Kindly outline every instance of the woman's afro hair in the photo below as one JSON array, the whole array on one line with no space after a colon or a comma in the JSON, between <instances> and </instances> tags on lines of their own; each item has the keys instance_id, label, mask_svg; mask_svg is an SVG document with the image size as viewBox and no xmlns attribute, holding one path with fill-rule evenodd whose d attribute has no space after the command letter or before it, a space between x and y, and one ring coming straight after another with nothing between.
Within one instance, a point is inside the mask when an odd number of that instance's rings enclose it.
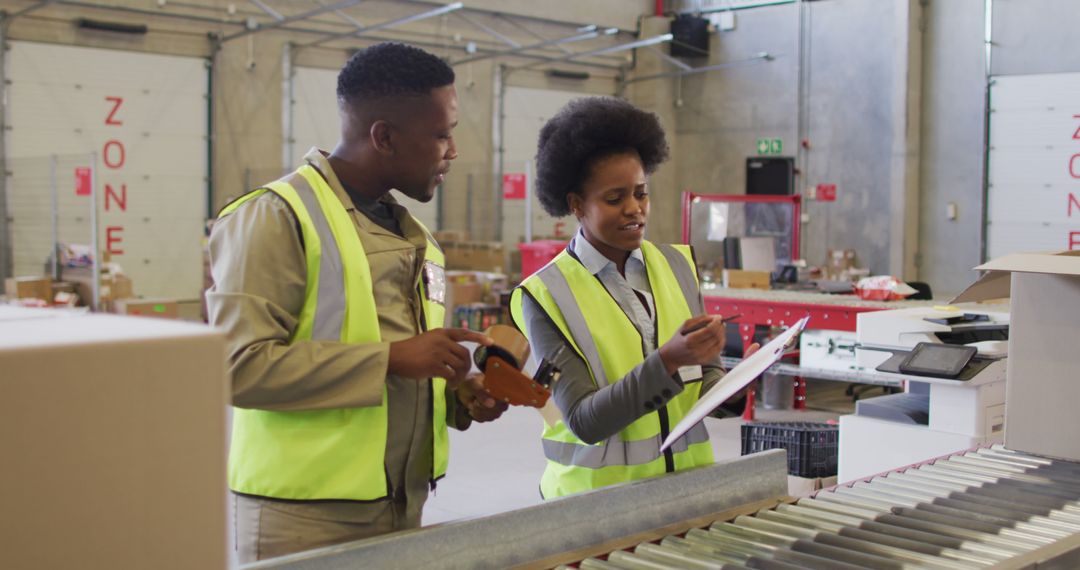
<instances>
[{"instance_id":1,"label":"woman's afro hair","mask_svg":"<svg viewBox=\"0 0 1080 570\"><path fill-rule=\"evenodd\" d=\"M583 184L596 160L625 152L636 151L641 160L645 174L651 174L669 155L664 132L656 115L639 109L624 100L611 97L590 97L571 101L546 123L540 132L536 159L537 169L536 189L539 200L545 211L556 218L570 214L566 198L569 193L580 193Z\"/></svg>"}]
</instances>

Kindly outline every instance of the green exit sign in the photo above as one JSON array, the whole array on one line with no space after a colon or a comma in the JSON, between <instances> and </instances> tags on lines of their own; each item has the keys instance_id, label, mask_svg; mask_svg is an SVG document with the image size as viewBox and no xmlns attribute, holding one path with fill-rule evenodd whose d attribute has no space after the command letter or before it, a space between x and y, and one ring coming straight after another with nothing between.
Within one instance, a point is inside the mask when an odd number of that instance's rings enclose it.
<instances>
[{"instance_id":1,"label":"green exit sign","mask_svg":"<svg viewBox=\"0 0 1080 570\"><path fill-rule=\"evenodd\" d=\"M782 154L782 147L783 149L782 139L778 138L758 138L756 144L756 146L758 155L778 155Z\"/></svg>"}]
</instances>

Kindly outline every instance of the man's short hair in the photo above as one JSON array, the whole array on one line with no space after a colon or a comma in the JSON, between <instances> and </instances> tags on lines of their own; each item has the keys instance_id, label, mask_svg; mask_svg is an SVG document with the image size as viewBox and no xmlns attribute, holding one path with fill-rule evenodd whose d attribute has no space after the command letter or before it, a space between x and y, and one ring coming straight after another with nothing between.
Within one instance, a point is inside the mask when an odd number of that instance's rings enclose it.
<instances>
[{"instance_id":1,"label":"man's short hair","mask_svg":"<svg viewBox=\"0 0 1080 570\"><path fill-rule=\"evenodd\" d=\"M539 201L546 212L556 218L571 213L566 199L569 193L579 194L592 166L600 159L626 152L636 152L641 161L645 174L652 174L669 156L664 132L656 115L642 110L623 100L611 97L592 97L572 100L544 125L540 133L536 159L537 169L536 190Z\"/></svg>"},{"instance_id":2,"label":"man's short hair","mask_svg":"<svg viewBox=\"0 0 1080 570\"><path fill-rule=\"evenodd\" d=\"M348 61L339 73L337 85L337 95L340 102L350 105L354 105L392 97L413 97L427 95L434 89L451 85L455 79L454 71L445 61L434 55L418 48L399 43L388 42L376 44L356 52Z\"/></svg>"}]
</instances>

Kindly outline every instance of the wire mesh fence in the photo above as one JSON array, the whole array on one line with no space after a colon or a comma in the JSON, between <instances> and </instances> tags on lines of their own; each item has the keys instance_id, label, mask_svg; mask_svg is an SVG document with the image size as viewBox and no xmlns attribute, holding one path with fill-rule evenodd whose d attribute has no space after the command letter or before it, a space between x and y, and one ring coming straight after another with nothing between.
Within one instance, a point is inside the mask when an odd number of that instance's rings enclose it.
<instances>
[{"instance_id":1,"label":"wire mesh fence","mask_svg":"<svg viewBox=\"0 0 1080 570\"><path fill-rule=\"evenodd\" d=\"M59 258L56 253L61 244L71 244L88 251L95 237L93 221L95 216L92 199L94 180L94 156L88 154L8 158L7 162L6 185L12 258L12 274L17 275L41 275L60 278Z\"/></svg>"}]
</instances>

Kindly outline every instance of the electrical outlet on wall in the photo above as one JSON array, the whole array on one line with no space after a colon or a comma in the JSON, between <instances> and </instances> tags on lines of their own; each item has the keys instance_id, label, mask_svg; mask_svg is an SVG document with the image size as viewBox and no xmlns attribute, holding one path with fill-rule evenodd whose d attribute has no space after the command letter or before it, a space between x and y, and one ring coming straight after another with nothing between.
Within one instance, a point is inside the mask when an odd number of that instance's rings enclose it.
<instances>
[{"instance_id":1,"label":"electrical outlet on wall","mask_svg":"<svg viewBox=\"0 0 1080 570\"><path fill-rule=\"evenodd\" d=\"M734 12L728 11L709 13L708 18L710 26L713 30L711 31L733 31L736 27L735 16Z\"/></svg>"}]
</instances>

